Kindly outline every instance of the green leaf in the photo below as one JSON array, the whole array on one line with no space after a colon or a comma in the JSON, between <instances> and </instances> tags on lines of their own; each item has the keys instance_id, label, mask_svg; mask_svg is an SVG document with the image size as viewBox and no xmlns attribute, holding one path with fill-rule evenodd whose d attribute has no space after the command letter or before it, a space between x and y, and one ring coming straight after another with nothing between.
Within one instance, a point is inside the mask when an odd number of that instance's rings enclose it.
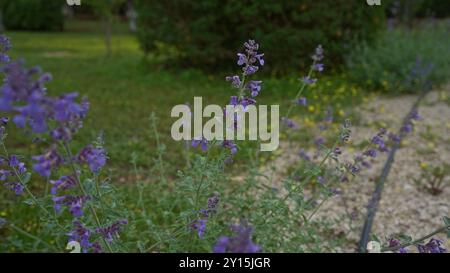
<instances>
[{"instance_id":1,"label":"green leaf","mask_svg":"<svg viewBox=\"0 0 450 273\"><path fill-rule=\"evenodd\" d=\"M22 178L22 183L26 185L30 180L31 178L31 174L30 172L26 172L22 177L21 180Z\"/></svg>"},{"instance_id":2,"label":"green leaf","mask_svg":"<svg viewBox=\"0 0 450 273\"><path fill-rule=\"evenodd\" d=\"M32 199L27 199L22 202L30 206L35 204L35 201Z\"/></svg>"},{"instance_id":3,"label":"green leaf","mask_svg":"<svg viewBox=\"0 0 450 273\"><path fill-rule=\"evenodd\" d=\"M447 227L446 231L447 237L448 238L450 239L450 227L449 229L450 223L450 218L445 216L444 215L443 220L444 222Z\"/></svg>"}]
</instances>

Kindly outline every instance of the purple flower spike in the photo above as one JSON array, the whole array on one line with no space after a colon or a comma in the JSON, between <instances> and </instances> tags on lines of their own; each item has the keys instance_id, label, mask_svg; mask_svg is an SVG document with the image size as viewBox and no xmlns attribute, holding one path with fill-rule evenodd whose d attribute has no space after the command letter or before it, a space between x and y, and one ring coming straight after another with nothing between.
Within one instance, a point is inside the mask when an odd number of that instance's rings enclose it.
<instances>
[{"instance_id":1,"label":"purple flower spike","mask_svg":"<svg viewBox=\"0 0 450 273\"><path fill-rule=\"evenodd\" d=\"M310 76L306 76L302 78L301 77L301 81L306 84L309 85L311 85L317 82L317 79L309 77Z\"/></svg>"},{"instance_id":2,"label":"purple flower spike","mask_svg":"<svg viewBox=\"0 0 450 273\"><path fill-rule=\"evenodd\" d=\"M83 149L79 154L77 157L77 161L81 163L87 163L91 171L97 174L106 163L107 158L105 150L102 148L95 148L91 145L89 145Z\"/></svg>"},{"instance_id":3,"label":"purple flower spike","mask_svg":"<svg viewBox=\"0 0 450 273\"><path fill-rule=\"evenodd\" d=\"M63 160L61 156L59 155L55 149L50 149L50 150L45 153L45 154L37 156L34 156L32 159L37 162L33 165L33 170L43 177L49 177L52 169L56 168L61 164Z\"/></svg>"},{"instance_id":4,"label":"purple flower spike","mask_svg":"<svg viewBox=\"0 0 450 273\"><path fill-rule=\"evenodd\" d=\"M194 220L190 225L190 228L197 231L199 238L203 238L206 228L206 222L208 222L204 219L196 219L198 220Z\"/></svg>"},{"instance_id":5,"label":"purple flower spike","mask_svg":"<svg viewBox=\"0 0 450 273\"><path fill-rule=\"evenodd\" d=\"M193 139L191 143L193 147L197 147L200 146L203 152L206 152L208 148L208 141L204 138L200 139L202 140Z\"/></svg>"},{"instance_id":6,"label":"purple flower spike","mask_svg":"<svg viewBox=\"0 0 450 273\"><path fill-rule=\"evenodd\" d=\"M213 249L214 253L257 253L262 249L252 241L253 228L244 222L245 223L231 225L231 229L235 235L230 237L224 236L219 237Z\"/></svg>"}]
</instances>

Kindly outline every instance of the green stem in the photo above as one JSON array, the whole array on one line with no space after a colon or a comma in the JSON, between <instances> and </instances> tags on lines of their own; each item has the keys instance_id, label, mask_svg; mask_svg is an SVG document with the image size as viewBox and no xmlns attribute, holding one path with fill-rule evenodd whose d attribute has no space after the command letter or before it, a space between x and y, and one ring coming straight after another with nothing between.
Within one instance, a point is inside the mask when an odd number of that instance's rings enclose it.
<instances>
[{"instance_id":1,"label":"green stem","mask_svg":"<svg viewBox=\"0 0 450 273\"><path fill-rule=\"evenodd\" d=\"M304 91L307 85L304 81L301 86L294 99L294 104L291 103L290 107L289 107L287 112L285 116L286 119L288 119L295 105L295 102L299 99L301 95ZM308 77L311 77L313 70L314 65L315 67L316 61L314 61L313 64L310 69L308 73Z\"/></svg>"},{"instance_id":2,"label":"green stem","mask_svg":"<svg viewBox=\"0 0 450 273\"><path fill-rule=\"evenodd\" d=\"M36 241L45 245L49 248L53 249L56 252L58 252L58 249L57 249L53 246L46 242L40 238L18 227L13 224L10 224L10 227L14 230L21 234L26 236Z\"/></svg>"}]
</instances>

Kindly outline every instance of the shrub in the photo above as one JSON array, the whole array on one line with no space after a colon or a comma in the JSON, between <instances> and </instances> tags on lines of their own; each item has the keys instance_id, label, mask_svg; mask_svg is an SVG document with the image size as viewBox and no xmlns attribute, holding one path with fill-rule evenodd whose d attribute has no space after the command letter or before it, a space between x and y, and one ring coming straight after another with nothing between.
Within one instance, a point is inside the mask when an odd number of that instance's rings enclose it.
<instances>
[{"instance_id":1,"label":"shrub","mask_svg":"<svg viewBox=\"0 0 450 273\"><path fill-rule=\"evenodd\" d=\"M358 46L350 54L347 59L347 66L351 70L350 77L360 86L374 90L401 93L419 91L420 89L411 81L412 73L419 60L426 65L431 64L432 68L428 79L437 84L444 82L448 78L450 69L450 55L448 51L450 44L450 40L448 39L449 29L444 25L434 24L432 25L423 25L419 28L414 30L406 29L394 29L385 33L374 43L365 43Z\"/></svg>"},{"instance_id":2,"label":"shrub","mask_svg":"<svg viewBox=\"0 0 450 273\"><path fill-rule=\"evenodd\" d=\"M309 64L304 61L317 44L321 43L327 50L329 61L342 61L342 57L355 39L366 40L372 38L379 28L384 25L384 8L370 7L358 1L317 1L313 0L291 1L242 1L232 0L225 3L219 0L207 1L138 1L137 8L139 14L137 35L144 53L158 53L171 51L172 61L189 66L215 68L226 66L228 59L235 58L235 53L229 49L239 48L239 41L252 37L264 44L264 49L273 53L267 58L270 65L266 71L277 72L284 72L300 67L304 68Z\"/></svg>"},{"instance_id":3,"label":"shrub","mask_svg":"<svg viewBox=\"0 0 450 273\"><path fill-rule=\"evenodd\" d=\"M62 30L64 22L64 17L62 13L62 8L66 1L54 0L24 0L6 1L2 0L0 3L3 17L3 22L6 28L12 30Z\"/></svg>"}]
</instances>

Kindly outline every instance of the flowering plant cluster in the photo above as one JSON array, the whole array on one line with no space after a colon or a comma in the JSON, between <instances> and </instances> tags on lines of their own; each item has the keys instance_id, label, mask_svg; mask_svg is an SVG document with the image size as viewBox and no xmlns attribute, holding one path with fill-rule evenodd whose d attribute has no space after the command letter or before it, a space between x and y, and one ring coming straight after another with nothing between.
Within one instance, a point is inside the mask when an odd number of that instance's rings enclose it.
<instances>
[{"instance_id":1,"label":"flowering plant cluster","mask_svg":"<svg viewBox=\"0 0 450 273\"><path fill-rule=\"evenodd\" d=\"M97 211L102 205L100 185L98 180L100 173L106 163L107 155L99 139L97 146L87 145L74 157L70 144L78 130L82 128L83 122L89 108L89 103L85 97L78 101L78 93L69 93L56 96L50 96L45 84L52 80L51 74L41 72L40 67L26 68L24 60L11 61L6 52L12 47L6 36L0 36L2 64L1 71L4 75L3 84L0 89L0 111L12 116L12 121L17 127L37 136L37 139L44 139L48 136L49 140L45 141L48 145L44 152L31 158L33 171L47 181L49 190L43 197L36 196L28 185L32 176L18 155L9 155L6 146L6 126L9 120L8 116L2 118L1 134L1 144L3 148L1 176L1 180L6 188L13 190L16 195L26 194L32 200L30 204L39 206L50 225L58 227L58 233L67 236L69 241L74 240L80 244L84 252L90 251L99 252L104 248L113 251L112 243L122 226L127 224L127 220L118 220L108 225L100 220L100 215ZM90 189L88 183L96 183L96 191ZM113 221L109 215L102 213L107 222ZM47 207L50 200L53 204L54 213ZM66 210L71 217L64 216Z\"/></svg>"},{"instance_id":2,"label":"flowering plant cluster","mask_svg":"<svg viewBox=\"0 0 450 273\"><path fill-rule=\"evenodd\" d=\"M244 151L233 141L208 141L204 138L192 140L186 147L186 167L178 171L175 178L168 176L165 167L165 147L160 138L155 115L150 116L157 149L150 175L157 178L159 183L149 183L142 178L149 171L139 168L135 153L132 162L137 186L122 187L120 192L113 187L104 173L108 157L101 135L93 142L76 151L72 147L77 132L81 130L89 108L89 101L73 92L52 97L45 86L51 79L50 74L44 74L37 68L26 69L24 61L11 61L6 53L11 47L8 37L0 36L0 58L4 80L0 90L0 111L8 116L0 119L0 134L3 153L0 159L0 180L4 188L20 198L28 198L25 203L40 212L38 221L47 227L38 230L43 234L35 235L21 229L10 219L0 218L0 230L6 225L36 241L36 245L57 252L65 251L61 243L78 242L83 252L109 252L130 251L149 252L212 251L218 253L249 253L279 251L281 247L285 252L334 251L333 242L317 239L333 230L333 222L315 217L324 203L341 193L344 183L349 183L384 153L391 151L407 134L412 132L415 122L421 119L417 111L412 111L397 134L381 128L369 139L362 150L353 154L347 146L352 137L352 125L349 119L340 121L331 108L326 109L323 121L318 128L319 135L311 137L315 148L312 152L305 147L301 148L295 162L284 177L273 177L258 165L262 157L259 152L250 151L248 164L233 164L233 157ZM249 40L243 44L243 51L237 54L237 64L243 72L225 78L237 93L230 97L230 105L246 107L257 103L255 99L262 95L263 82L253 77L266 63L256 40ZM315 48L309 73L300 79L300 87L295 97L291 100L282 121L290 145L295 142L295 134L307 135L304 124L293 120L293 112L309 105L305 92L319 81L316 74L324 71L325 49L320 45ZM419 252L432 253L445 251L442 241L432 236L448 230L449 220L445 218L445 227L434 232L429 236L414 241L397 236L390 237L382 251L406 252L409 246L415 245ZM12 130L11 124L36 137L42 151L30 158L7 153L7 128ZM242 176L232 179L233 167L241 167ZM343 153L352 153L352 161L345 161ZM199 147L203 153L192 152L191 147ZM42 195L36 194L36 189L45 188ZM127 191L135 191L139 195L129 195Z\"/></svg>"}]
</instances>

